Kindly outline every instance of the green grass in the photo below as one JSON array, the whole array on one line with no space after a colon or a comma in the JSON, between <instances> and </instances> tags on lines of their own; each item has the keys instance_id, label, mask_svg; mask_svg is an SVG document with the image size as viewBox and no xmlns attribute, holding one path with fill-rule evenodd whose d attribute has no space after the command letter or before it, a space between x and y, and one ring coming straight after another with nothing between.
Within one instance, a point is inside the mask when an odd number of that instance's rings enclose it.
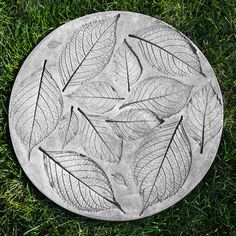
<instances>
[{"instance_id":1,"label":"green grass","mask_svg":"<svg viewBox=\"0 0 236 236\"><path fill-rule=\"evenodd\" d=\"M100 0L86 0L82 1L64 0L29 1L25 0L0 0L0 235L87 235L110 236L117 235L121 236L158 235L236 235L235 178L233 174L233 165L235 165L236 151L236 78L235 70L236 56L236 39L235 35L236 29L236 0L197 0L193 1L175 0L116 0L112 1ZM208 59L214 69L220 85L224 98L225 117L223 135L218 154L209 172L199 185L188 196L172 207L157 215L141 220L124 223L112 223L88 219L68 212L50 201L37 190L22 171L11 145L8 128L7 114L10 92L17 73L25 58L39 42L43 38L55 28L68 21L90 13L109 10L125 10L143 13L166 21L188 36L202 51Z\"/></svg>"}]
</instances>

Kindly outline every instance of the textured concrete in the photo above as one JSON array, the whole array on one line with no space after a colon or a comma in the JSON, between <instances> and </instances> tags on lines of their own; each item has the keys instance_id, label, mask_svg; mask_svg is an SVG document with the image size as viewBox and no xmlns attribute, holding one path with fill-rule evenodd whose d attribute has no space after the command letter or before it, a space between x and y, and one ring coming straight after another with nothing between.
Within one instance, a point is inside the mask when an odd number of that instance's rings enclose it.
<instances>
[{"instance_id":1,"label":"textured concrete","mask_svg":"<svg viewBox=\"0 0 236 236\"><path fill-rule=\"evenodd\" d=\"M50 199L66 209L88 217L107 220L123 221L141 218L160 212L183 198L200 182L208 170L216 154L219 145L223 121L223 109L221 92L213 71L207 60L195 45L181 33L169 25L154 18L139 14L126 12L104 12L90 15L74 20L56 29L41 41L24 62L16 79L11 96L9 111L9 119L11 138L17 156L22 167L35 186Z\"/></svg>"}]
</instances>

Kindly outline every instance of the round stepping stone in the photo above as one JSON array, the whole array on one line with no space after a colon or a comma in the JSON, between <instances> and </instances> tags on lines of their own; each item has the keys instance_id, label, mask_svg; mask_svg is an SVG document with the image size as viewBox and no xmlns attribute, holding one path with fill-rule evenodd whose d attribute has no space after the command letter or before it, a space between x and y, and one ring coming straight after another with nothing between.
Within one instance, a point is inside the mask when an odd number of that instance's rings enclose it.
<instances>
[{"instance_id":1,"label":"round stepping stone","mask_svg":"<svg viewBox=\"0 0 236 236\"><path fill-rule=\"evenodd\" d=\"M23 64L16 78L10 99L9 116L10 133L16 155L27 176L39 190L54 202L68 210L87 217L113 221L124 221L138 219L155 214L171 206L180 200L196 187L211 166L219 146L223 122L223 114L222 97L218 83L210 64L195 44L180 32L166 23L151 17L131 12L103 12L82 17L64 24L45 37L30 54Z\"/></svg>"}]
</instances>

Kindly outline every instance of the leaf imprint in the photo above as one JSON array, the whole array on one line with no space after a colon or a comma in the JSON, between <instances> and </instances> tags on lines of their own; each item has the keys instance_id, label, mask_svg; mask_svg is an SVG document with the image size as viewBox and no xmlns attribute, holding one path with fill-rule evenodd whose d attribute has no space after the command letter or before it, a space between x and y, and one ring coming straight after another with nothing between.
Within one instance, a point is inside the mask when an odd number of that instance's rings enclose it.
<instances>
[{"instance_id":1,"label":"leaf imprint","mask_svg":"<svg viewBox=\"0 0 236 236\"><path fill-rule=\"evenodd\" d=\"M78 110L81 114L80 119L79 132L79 136L81 144L89 155L92 157L104 160L105 161L118 163L121 157L123 144L123 140L115 134L110 126L106 123L102 117L98 116L89 116L84 113L79 107Z\"/></svg>"},{"instance_id":2,"label":"leaf imprint","mask_svg":"<svg viewBox=\"0 0 236 236\"><path fill-rule=\"evenodd\" d=\"M136 83L139 79L142 73L143 69L140 61L138 57L134 51L125 39L122 45L121 46L116 52L114 56L115 72L116 77L118 82L123 85L126 86L127 91L130 92L130 89L132 85Z\"/></svg>"},{"instance_id":3,"label":"leaf imprint","mask_svg":"<svg viewBox=\"0 0 236 236\"><path fill-rule=\"evenodd\" d=\"M204 146L214 138L218 134L222 127L223 113L222 104L216 93L211 86L207 86L197 93L194 94L190 101L188 105L188 110L187 127L190 134L200 145L200 153L203 153Z\"/></svg>"},{"instance_id":4,"label":"leaf imprint","mask_svg":"<svg viewBox=\"0 0 236 236\"><path fill-rule=\"evenodd\" d=\"M58 124L61 118L63 107L63 101L61 93L59 88L56 82L51 75L47 69L46 66L47 61L45 59L42 70L39 75L39 73L35 73L29 78L21 82L17 87L12 97L10 115L13 121L14 126L17 134L20 138L22 143L27 147L28 153L28 159L30 159L30 155L33 148L42 141L46 138L54 131Z\"/></svg>"},{"instance_id":5,"label":"leaf imprint","mask_svg":"<svg viewBox=\"0 0 236 236\"><path fill-rule=\"evenodd\" d=\"M181 76L186 76L190 74L200 74L205 77L205 75L202 71L201 63L195 48L189 40L178 31L168 26L162 25L157 25L148 28L142 31L138 32L134 35L129 35L129 37L139 40L139 46L144 56L149 64L154 67L161 72L167 75L174 76L178 75Z\"/></svg>"},{"instance_id":6,"label":"leaf imprint","mask_svg":"<svg viewBox=\"0 0 236 236\"><path fill-rule=\"evenodd\" d=\"M96 212L111 209L115 207L120 210L125 214L124 211L116 200L113 193L112 187L105 173L97 163L96 163L90 158L71 151L46 151L39 146L39 150L43 153L44 157L44 164L47 175L51 186L62 199L71 205L81 210L85 211Z\"/></svg>"},{"instance_id":7,"label":"leaf imprint","mask_svg":"<svg viewBox=\"0 0 236 236\"><path fill-rule=\"evenodd\" d=\"M73 106L71 106L71 110L62 118L61 124L60 135L64 141L63 144L62 148L64 149L64 148L76 135L78 131L79 127L79 123L78 118L76 114L73 109Z\"/></svg>"},{"instance_id":8,"label":"leaf imprint","mask_svg":"<svg viewBox=\"0 0 236 236\"><path fill-rule=\"evenodd\" d=\"M59 70L61 77L63 86L63 93L68 86L72 86L79 85L82 81L86 80L90 80L96 76L103 70L110 60L115 46L116 40L116 32L117 22L120 15L103 20L93 21L89 23L82 26L76 30L65 47L61 54L59 61Z\"/></svg>"},{"instance_id":9,"label":"leaf imprint","mask_svg":"<svg viewBox=\"0 0 236 236\"><path fill-rule=\"evenodd\" d=\"M136 160L134 170L134 177L139 188L140 194L143 199L143 207L140 214L141 216L145 210L156 203L161 202L172 196L178 192L185 182L188 176L190 170L192 157L190 145L182 123L183 117L181 116L180 120L170 123L165 123L153 130L151 134L146 137L137 152Z\"/></svg>"}]
</instances>

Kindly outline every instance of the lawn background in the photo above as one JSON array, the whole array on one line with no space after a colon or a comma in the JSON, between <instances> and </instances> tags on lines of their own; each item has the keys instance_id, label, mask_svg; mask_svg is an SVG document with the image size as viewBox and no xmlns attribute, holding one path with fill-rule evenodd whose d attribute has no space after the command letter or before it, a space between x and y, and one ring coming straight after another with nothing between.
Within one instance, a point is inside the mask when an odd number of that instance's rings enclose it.
<instances>
[{"instance_id":1,"label":"lawn background","mask_svg":"<svg viewBox=\"0 0 236 236\"><path fill-rule=\"evenodd\" d=\"M110 236L117 235L121 236L160 235L236 235L235 178L233 171L236 155L236 68L236 0L215 0L211 1L201 0L184 1L166 0L127 0L105 1L86 0L82 1L64 0L29 1L25 0L0 0L0 135L0 235L87 235ZM225 114L223 134L218 154L209 172L198 186L189 195L173 206L159 214L148 218L136 221L123 223L113 223L93 220L78 216L61 208L49 200L33 186L22 170L13 151L9 135L7 118L9 97L16 75L24 60L31 51L46 35L59 26L68 21L90 13L110 10L122 10L138 12L152 16L171 24L190 38L200 49L208 59L216 74L223 94Z\"/></svg>"}]
</instances>

